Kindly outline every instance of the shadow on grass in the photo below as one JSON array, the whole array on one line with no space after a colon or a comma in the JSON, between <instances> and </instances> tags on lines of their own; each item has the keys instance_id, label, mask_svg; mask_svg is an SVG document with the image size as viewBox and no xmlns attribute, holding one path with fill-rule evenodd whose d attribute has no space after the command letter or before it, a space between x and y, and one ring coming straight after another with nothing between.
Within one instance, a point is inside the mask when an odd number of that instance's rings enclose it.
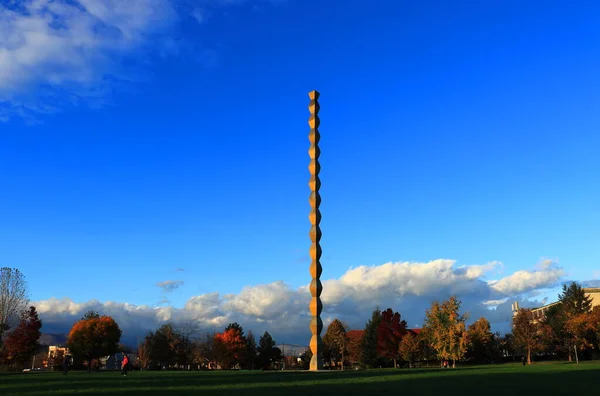
<instances>
[{"instance_id":1,"label":"shadow on grass","mask_svg":"<svg viewBox=\"0 0 600 396\"><path fill-rule=\"evenodd\" d=\"M307 372L214 372L207 373L189 372L135 372L124 378L117 373L71 373L65 377L56 373L0 375L0 395L12 394L27 395L65 394L100 395L125 393L129 395L155 394L182 395L201 394L210 396L235 394L244 396L257 395L265 396L272 395L320 395L332 393L336 396L349 395L369 395L405 392L422 395L473 395L484 392L486 396L505 395L570 395L578 393L595 394L600 373L600 365L579 366L556 365L551 367L491 366L455 369L381 370L311 373Z\"/></svg>"}]
</instances>

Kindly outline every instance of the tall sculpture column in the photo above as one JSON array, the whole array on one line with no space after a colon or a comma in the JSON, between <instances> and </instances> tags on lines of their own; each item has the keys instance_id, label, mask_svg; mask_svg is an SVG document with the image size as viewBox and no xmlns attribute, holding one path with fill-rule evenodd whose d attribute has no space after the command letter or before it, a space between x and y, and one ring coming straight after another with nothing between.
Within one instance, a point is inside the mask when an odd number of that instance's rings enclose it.
<instances>
[{"instance_id":1,"label":"tall sculpture column","mask_svg":"<svg viewBox=\"0 0 600 396\"><path fill-rule=\"evenodd\" d=\"M320 316L322 311L322 304L320 298L322 287L320 280L322 269L320 262L321 254L320 240L321 236L320 224L321 216L319 209L321 199L319 194L320 184L319 174L320 168L319 160L320 152L319 145L320 135L318 129L320 122L318 115L320 107L318 101L320 94L316 90L309 92L310 103L309 106L310 115L308 123L311 129L309 133L309 139L310 143L309 154L310 158L309 169L311 175L309 185L311 192L309 200L312 209L309 216L311 227L309 234L312 242L310 249L311 263L310 268L310 272L312 279L310 286L311 297L310 307L311 317L310 327L312 335L310 346L312 352L312 356L310 364L310 370L314 371L322 369L322 340L320 335L323 327L323 324Z\"/></svg>"}]
</instances>

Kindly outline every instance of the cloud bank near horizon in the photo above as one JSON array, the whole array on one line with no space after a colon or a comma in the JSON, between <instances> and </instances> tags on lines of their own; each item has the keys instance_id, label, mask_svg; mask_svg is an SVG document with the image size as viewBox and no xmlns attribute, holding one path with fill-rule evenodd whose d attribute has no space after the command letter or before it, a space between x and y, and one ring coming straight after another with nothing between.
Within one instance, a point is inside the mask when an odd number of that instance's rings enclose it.
<instances>
[{"instance_id":1,"label":"cloud bank near horizon","mask_svg":"<svg viewBox=\"0 0 600 396\"><path fill-rule=\"evenodd\" d=\"M324 280L322 299L324 306L322 317L326 326L336 317L355 329L361 329L376 306L385 309L389 307L400 312L410 327L421 327L425 312L432 300L442 300L456 294L463 302L463 310L468 311L472 320L484 316L491 322L493 331L508 332L511 315L511 303L517 299L523 307L539 305L547 302L534 299L540 291L559 286L566 272L553 261L545 260L530 270L522 270L490 281L486 278L500 275L503 268L501 262L492 262L482 265L457 266L455 260L440 259L427 262L391 262L376 266L362 266L350 269L339 278ZM183 308L168 306L138 306L123 302L101 301L76 302L68 298L43 300L35 303L43 323L45 333L65 333L87 311L92 309L115 318L124 332L123 337L126 342L134 343L148 332L167 322L194 322L204 331L220 331L230 322L238 322L246 329L258 334L268 330L278 341L290 343L307 343L309 317L308 306L310 295L307 285L293 289L281 280L270 283L244 287L238 294L222 294L215 292L190 297Z\"/></svg>"}]
</instances>

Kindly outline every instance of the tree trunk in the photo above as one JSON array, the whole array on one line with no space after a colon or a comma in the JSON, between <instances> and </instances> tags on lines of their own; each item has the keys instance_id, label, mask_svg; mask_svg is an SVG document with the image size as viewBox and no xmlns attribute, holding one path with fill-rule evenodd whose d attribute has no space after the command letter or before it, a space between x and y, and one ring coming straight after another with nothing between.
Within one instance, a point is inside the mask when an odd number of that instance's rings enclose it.
<instances>
[{"instance_id":1,"label":"tree trunk","mask_svg":"<svg viewBox=\"0 0 600 396\"><path fill-rule=\"evenodd\" d=\"M394 360L394 368L397 368L397 360L394 356L393 362Z\"/></svg>"},{"instance_id":2,"label":"tree trunk","mask_svg":"<svg viewBox=\"0 0 600 396\"><path fill-rule=\"evenodd\" d=\"M343 372L344 368L344 354L342 350L341 359L341 369Z\"/></svg>"},{"instance_id":3,"label":"tree trunk","mask_svg":"<svg viewBox=\"0 0 600 396\"><path fill-rule=\"evenodd\" d=\"M575 342L574 344L574 351L576 362L576 364L579 364L577 349L577 346Z\"/></svg>"},{"instance_id":4,"label":"tree trunk","mask_svg":"<svg viewBox=\"0 0 600 396\"><path fill-rule=\"evenodd\" d=\"M527 364L530 365L531 363L531 350L529 347L527 350Z\"/></svg>"},{"instance_id":5,"label":"tree trunk","mask_svg":"<svg viewBox=\"0 0 600 396\"><path fill-rule=\"evenodd\" d=\"M455 368L456 366L456 359L453 359L453 366L451 367Z\"/></svg>"}]
</instances>

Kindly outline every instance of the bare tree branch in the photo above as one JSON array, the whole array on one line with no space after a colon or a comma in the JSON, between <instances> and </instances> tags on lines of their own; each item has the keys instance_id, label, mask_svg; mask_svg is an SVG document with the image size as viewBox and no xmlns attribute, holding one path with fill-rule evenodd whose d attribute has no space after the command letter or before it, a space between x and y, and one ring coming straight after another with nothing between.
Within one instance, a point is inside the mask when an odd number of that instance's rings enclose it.
<instances>
[{"instance_id":1,"label":"bare tree branch","mask_svg":"<svg viewBox=\"0 0 600 396\"><path fill-rule=\"evenodd\" d=\"M0 269L0 341L6 330L10 329L13 323L17 320L20 313L27 308L29 300L27 294L27 284L24 275L17 269L4 267Z\"/></svg>"}]
</instances>

